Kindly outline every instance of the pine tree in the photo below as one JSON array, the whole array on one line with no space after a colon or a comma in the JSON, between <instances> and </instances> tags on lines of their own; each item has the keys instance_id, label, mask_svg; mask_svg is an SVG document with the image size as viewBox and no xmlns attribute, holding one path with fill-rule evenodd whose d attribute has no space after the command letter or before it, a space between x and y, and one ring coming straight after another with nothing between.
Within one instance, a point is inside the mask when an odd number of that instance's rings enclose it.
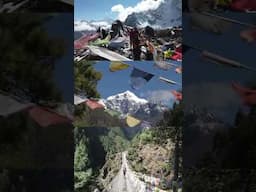
<instances>
[{"instance_id":1,"label":"pine tree","mask_svg":"<svg viewBox=\"0 0 256 192\"><path fill-rule=\"evenodd\" d=\"M55 61L65 53L65 48L64 43L61 39L50 38L44 25L51 17L38 14L0 14L0 33L1 37L0 52L1 52L0 59L0 74L1 78L0 85L0 89L9 92L14 92L14 90L18 90L28 97L34 102L36 103L40 100L60 100L61 96L54 83L53 72Z\"/></svg>"},{"instance_id":2,"label":"pine tree","mask_svg":"<svg viewBox=\"0 0 256 192\"><path fill-rule=\"evenodd\" d=\"M176 184L177 184L179 176L180 176L181 168L181 161L182 143L181 145L182 139L182 129L184 116L182 103L176 104L178 103L174 103L173 108L170 110L165 112L163 116L163 120L159 122L159 129L158 134L161 134L160 138L163 140L169 139L170 137L175 144L174 159L174 175L173 179L174 183L176 183L173 187L173 192L177 192L178 188Z\"/></svg>"}]
</instances>

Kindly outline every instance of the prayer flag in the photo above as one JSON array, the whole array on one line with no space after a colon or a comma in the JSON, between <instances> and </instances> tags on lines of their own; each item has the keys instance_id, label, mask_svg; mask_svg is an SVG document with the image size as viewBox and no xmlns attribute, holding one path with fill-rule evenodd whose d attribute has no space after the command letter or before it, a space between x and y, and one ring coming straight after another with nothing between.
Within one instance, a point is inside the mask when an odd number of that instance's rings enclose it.
<instances>
[{"instance_id":1,"label":"prayer flag","mask_svg":"<svg viewBox=\"0 0 256 192\"><path fill-rule=\"evenodd\" d=\"M109 69L112 73L113 72L126 69L129 68L130 65L122 62L120 61L112 61L110 64Z\"/></svg>"},{"instance_id":2,"label":"prayer flag","mask_svg":"<svg viewBox=\"0 0 256 192\"><path fill-rule=\"evenodd\" d=\"M175 90L173 90L171 91L174 96L176 100L181 101L182 99L182 93L179 92Z\"/></svg>"},{"instance_id":3,"label":"prayer flag","mask_svg":"<svg viewBox=\"0 0 256 192\"><path fill-rule=\"evenodd\" d=\"M174 84L175 85L180 83L174 82L176 81L170 80L168 79L163 77L159 77L160 80L170 84Z\"/></svg>"},{"instance_id":4,"label":"prayer flag","mask_svg":"<svg viewBox=\"0 0 256 192\"><path fill-rule=\"evenodd\" d=\"M60 115L57 113L51 110L44 107L41 107L37 106L28 110L29 116L35 121L42 127L47 127L51 125L61 124L68 123L72 123L72 120L64 116Z\"/></svg>"},{"instance_id":5,"label":"prayer flag","mask_svg":"<svg viewBox=\"0 0 256 192\"><path fill-rule=\"evenodd\" d=\"M100 104L99 102L95 100L90 99L86 101L86 105L91 109L94 110L100 108L104 108L104 105Z\"/></svg>"},{"instance_id":6,"label":"prayer flag","mask_svg":"<svg viewBox=\"0 0 256 192\"><path fill-rule=\"evenodd\" d=\"M232 83L232 88L238 93L242 100L244 104L249 106L254 105L256 105L256 89L252 89L243 87L239 85L236 83Z\"/></svg>"},{"instance_id":7,"label":"prayer flag","mask_svg":"<svg viewBox=\"0 0 256 192\"><path fill-rule=\"evenodd\" d=\"M140 124L141 122L141 121L129 115L127 115L126 122L129 127L134 127Z\"/></svg>"},{"instance_id":8,"label":"prayer flag","mask_svg":"<svg viewBox=\"0 0 256 192\"><path fill-rule=\"evenodd\" d=\"M131 86L132 88L137 90L144 86L147 82L151 80L154 75L141 70L136 68L133 68L133 70L130 76L131 78Z\"/></svg>"}]
</instances>

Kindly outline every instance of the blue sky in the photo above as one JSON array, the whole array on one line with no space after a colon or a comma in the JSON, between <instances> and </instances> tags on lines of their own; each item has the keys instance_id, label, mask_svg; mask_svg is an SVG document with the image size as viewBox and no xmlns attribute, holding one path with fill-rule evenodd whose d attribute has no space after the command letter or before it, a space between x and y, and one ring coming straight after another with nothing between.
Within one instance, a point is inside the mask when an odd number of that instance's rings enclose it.
<instances>
[{"instance_id":1,"label":"blue sky","mask_svg":"<svg viewBox=\"0 0 256 192\"><path fill-rule=\"evenodd\" d=\"M111 8L115 5L117 4L121 4L126 7L135 5L140 1L138 0L92 0L88 1L90 0L84 1L86 0L75 0L75 20L79 20L83 19L90 20L102 20L108 18L114 19L117 17L117 13L115 13L111 12Z\"/></svg>"},{"instance_id":2,"label":"blue sky","mask_svg":"<svg viewBox=\"0 0 256 192\"><path fill-rule=\"evenodd\" d=\"M232 90L231 85L233 81L246 86L247 81L252 81L256 82L256 74L253 72L223 66L214 64L202 59L199 52L191 49L184 55L183 66L184 66L183 81L184 101L190 104L195 104L198 106L207 108L211 112L215 114L220 119L227 122L232 123L239 108L243 108L239 96ZM255 68L256 54L255 55L256 44L250 44L244 41L240 37L240 32L247 28L241 25L233 24L224 34L218 35L204 31L192 30L189 24L189 21L187 17L183 17L183 41L188 44L201 47L212 52L237 61L241 63ZM255 23L255 16L249 14L229 13L230 14L225 13L225 17L234 19L249 23Z\"/></svg>"},{"instance_id":3,"label":"blue sky","mask_svg":"<svg viewBox=\"0 0 256 192\"><path fill-rule=\"evenodd\" d=\"M64 101L73 103L73 89L74 85L73 72L73 38L69 38L73 36L73 14L68 13L64 13L62 14L58 14L49 21L48 21L46 25L46 29L47 29L50 37L57 38L61 38L65 41L66 45L66 52L63 57L56 61L55 65L54 74L54 79L56 83L57 88L61 91Z\"/></svg>"},{"instance_id":4,"label":"blue sky","mask_svg":"<svg viewBox=\"0 0 256 192\"><path fill-rule=\"evenodd\" d=\"M171 95L170 91L174 89L176 90L181 89L181 86L168 84L159 80L158 77L161 76L181 83L181 79L182 75L175 72L173 68L168 71L158 70L157 68L153 67L153 62L149 61L145 61L135 62L137 61L127 62L127 63L145 71L157 75L151 79L146 85L139 90L133 90L130 85L130 75L133 68L132 66L127 69L115 72L110 72L109 67L110 61L100 61L95 64L95 69L103 73L103 78L99 82L97 88L100 93L102 98L106 98L109 96L129 90L134 93L139 97L148 99L149 95L151 95L154 91L154 95L158 95L158 99L166 98L165 95ZM173 100L172 98L168 103L172 107ZM173 62L179 64L181 63Z\"/></svg>"}]
</instances>

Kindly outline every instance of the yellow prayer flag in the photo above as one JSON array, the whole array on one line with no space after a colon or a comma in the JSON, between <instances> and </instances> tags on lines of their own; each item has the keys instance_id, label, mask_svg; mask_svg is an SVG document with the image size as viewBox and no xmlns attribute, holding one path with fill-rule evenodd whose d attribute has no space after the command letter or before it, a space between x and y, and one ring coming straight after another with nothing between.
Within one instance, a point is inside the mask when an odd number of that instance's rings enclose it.
<instances>
[{"instance_id":1,"label":"yellow prayer flag","mask_svg":"<svg viewBox=\"0 0 256 192\"><path fill-rule=\"evenodd\" d=\"M110 64L109 69L112 73L113 72L126 69L131 65L122 62L120 61L112 61Z\"/></svg>"},{"instance_id":2,"label":"yellow prayer flag","mask_svg":"<svg viewBox=\"0 0 256 192\"><path fill-rule=\"evenodd\" d=\"M141 121L129 115L128 115L126 119L126 122L129 127L134 127L140 124Z\"/></svg>"}]
</instances>

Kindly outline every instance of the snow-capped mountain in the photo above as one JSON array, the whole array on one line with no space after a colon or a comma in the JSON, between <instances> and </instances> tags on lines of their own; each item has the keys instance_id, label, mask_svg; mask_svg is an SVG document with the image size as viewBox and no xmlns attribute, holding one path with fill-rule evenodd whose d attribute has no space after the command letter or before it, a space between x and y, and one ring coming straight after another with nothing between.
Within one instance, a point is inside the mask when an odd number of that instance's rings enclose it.
<instances>
[{"instance_id":1,"label":"snow-capped mountain","mask_svg":"<svg viewBox=\"0 0 256 192\"><path fill-rule=\"evenodd\" d=\"M138 97L133 93L130 91L125 91L125 92L111 96L106 99L102 101L108 109L111 109L120 112L124 117L128 114L134 115L134 116L138 118L142 118L144 120L150 120L151 122L160 118L163 112L163 111L167 109L167 107L159 105L160 104L153 104L144 99Z\"/></svg>"},{"instance_id":2,"label":"snow-capped mountain","mask_svg":"<svg viewBox=\"0 0 256 192\"><path fill-rule=\"evenodd\" d=\"M182 21L182 1L180 0L165 0L164 2L159 5L159 7L154 10L150 10L143 12L135 12L131 14L126 18L125 23L127 25L131 26L144 27L148 25L149 26L162 29L163 28L167 28L175 26L180 26Z\"/></svg>"},{"instance_id":3,"label":"snow-capped mountain","mask_svg":"<svg viewBox=\"0 0 256 192\"><path fill-rule=\"evenodd\" d=\"M114 110L121 113L121 118L125 118L127 114L129 114L136 118L142 120L142 123L138 126L132 128L132 129L128 127L124 127L122 128L124 132L128 138L133 138L137 133L143 129L147 129L151 127L162 118L163 112L168 109L167 108L166 106L163 106L159 104L153 104L148 101L144 99L140 98L130 91L125 91L125 92L114 95L102 100L101 102L105 103L106 108Z\"/></svg>"},{"instance_id":4,"label":"snow-capped mountain","mask_svg":"<svg viewBox=\"0 0 256 192\"><path fill-rule=\"evenodd\" d=\"M124 22L125 25L132 26L143 27L150 26L159 29L167 28L175 26L179 26L181 25L182 17L182 5L181 0L164 0L156 9L152 10L153 9L146 11L134 12L129 15L128 16ZM99 26L100 27L107 29L109 29L114 20L108 19L104 20L98 21L88 21L84 20L76 21L74 23L74 29L75 33L84 33L93 32L97 30Z\"/></svg>"}]
</instances>

